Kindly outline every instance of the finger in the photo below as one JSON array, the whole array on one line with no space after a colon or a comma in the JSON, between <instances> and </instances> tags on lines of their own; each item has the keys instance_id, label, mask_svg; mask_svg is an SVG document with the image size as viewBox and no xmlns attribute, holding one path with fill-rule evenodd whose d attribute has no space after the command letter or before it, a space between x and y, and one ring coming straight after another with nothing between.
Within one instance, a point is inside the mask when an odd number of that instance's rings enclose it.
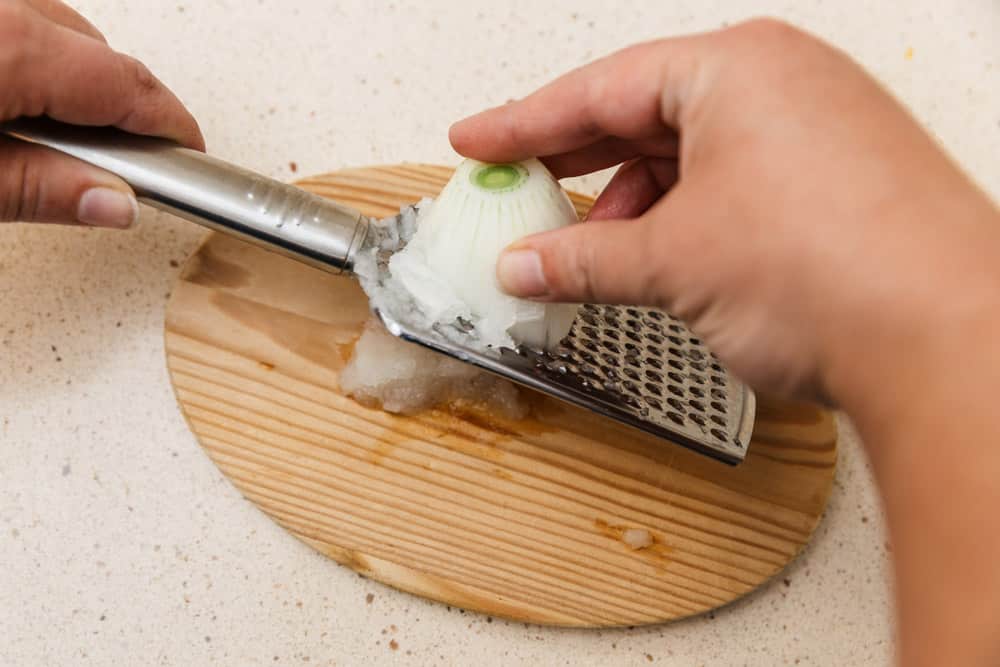
<instances>
[{"instance_id":1,"label":"finger","mask_svg":"<svg viewBox=\"0 0 1000 667\"><path fill-rule=\"evenodd\" d=\"M624 164L617 172L598 197L587 216L587 220L594 221L608 219L630 219L642 215L676 183L678 176L678 162L672 159L641 158Z\"/></svg>"},{"instance_id":2,"label":"finger","mask_svg":"<svg viewBox=\"0 0 1000 667\"><path fill-rule=\"evenodd\" d=\"M28 5L47 18L72 30L106 43L104 35L88 20L69 6L59 0L25 0Z\"/></svg>"},{"instance_id":3,"label":"finger","mask_svg":"<svg viewBox=\"0 0 1000 667\"><path fill-rule=\"evenodd\" d=\"M138 204L129 186L115 176L52 150L40 146L0 137L0 221L50 222L119 228L126 228L133 225L138 215Z\"/></svg>"},{"instance_id":4,"label":"finger","mask_svg":"<svg viewBox=\"0 0 1000 667\"><path fill-rule=\"evenodd\" d=\"M647 217L630 220L609 220L577 224L558 230L529 237L515 244L501 254L497 267L497 278L503 290L513 295L543 301L655 305L658 295L656 284L656 267L662 256L654 247L653 228Z\"/></svg>"},{"instance_id":5,"label":"finger","mask_svg":"<svg viewBox=\"0 0 1000 667\"><path fill-rule=\"evenodd\" d=\"M3 88L8 91L2 111L6 117L46 115L65 122L84 125L113 125L138 134L162 136L196 149L203 149L204 142L197 123L176 97L137 60L113 51L105 44L62 26L44 20L37 12L6 9L0 13L0 63L4 60L4 50L23 50L13 55L22 65L0 73L10 78Z\"/></svg>"},{"instance_id":6,"label":"finger","mask_svg":"<svg viewBox=\"0 0 1000 667\"><path fill-rule=\"evenodd\" d=\"M450 131L451 143L460 154L486 161L511 161L534 156L566 153L589 145L608 135L628 139L641 139L660 135L664 125L674 122L675 98L687 95L696 71L697 37L645 43L624 50L565 75L525 98L468 118L453 125Z\"/></svg>"},{"instance_id":7,"label":"finger","mask_svg":"<svg viewBox=\"0 0 1000 667\"><path fill-rule=\"evenodd\" d=\"M567 153L545 156L541 159L557 178L562 178L583 175L619 164L640 156L677 157L679 146L678 136L672 131L664 131L660 136L638 140L628 140L615 137L606 137L586 146Z\"/></svg>"}]
</instances>

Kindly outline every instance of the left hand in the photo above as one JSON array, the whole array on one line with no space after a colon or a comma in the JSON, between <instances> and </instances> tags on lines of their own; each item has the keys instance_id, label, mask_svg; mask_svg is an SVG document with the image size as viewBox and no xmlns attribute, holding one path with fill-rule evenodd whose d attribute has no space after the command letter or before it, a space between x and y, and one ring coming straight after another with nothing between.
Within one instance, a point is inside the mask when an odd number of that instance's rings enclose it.
<instances>
[{"instance_id":1,"label":"left hand","mask_svg":"<svg viewBox=\"0 0 1000 667\"><path fill-rule=\"evenodd\" d=\"M175 96L138 60L111 50L102 34L91 23L59 0L0 0L0 123L22 116L46 116L71 124L97 126L112 125L133 133L166 137L194 149L204 150L204 141L196 121ZM122 228L131 226L138 214L136 199L128 185L118 177L51 150L0 136L0 221L58 222Z\"/></svg>"}]
</instances>

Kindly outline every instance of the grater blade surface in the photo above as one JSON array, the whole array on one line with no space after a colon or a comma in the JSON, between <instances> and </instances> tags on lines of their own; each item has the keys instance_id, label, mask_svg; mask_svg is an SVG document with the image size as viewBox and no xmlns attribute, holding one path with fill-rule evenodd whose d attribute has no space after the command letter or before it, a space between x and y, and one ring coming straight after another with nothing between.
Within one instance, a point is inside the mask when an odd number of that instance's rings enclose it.
<instances>
[{"instance_id":1,"label":"grater blade surface","mask_svg":"<svg viewBox=\"0 0 1000 667\"><path fill-rule=\"evenodd\" d=\"M755 397L749 388L730 374L684 324L661 310L633 307L583 305L570 334L552 352L505 348L496 353L485 353L459 344L435 331L416 328L380 309L374 311L392 335L451 356L518 383L676 443L726 463L737 464L745 458L754 423Z\"/></svg>"}]
</instances>

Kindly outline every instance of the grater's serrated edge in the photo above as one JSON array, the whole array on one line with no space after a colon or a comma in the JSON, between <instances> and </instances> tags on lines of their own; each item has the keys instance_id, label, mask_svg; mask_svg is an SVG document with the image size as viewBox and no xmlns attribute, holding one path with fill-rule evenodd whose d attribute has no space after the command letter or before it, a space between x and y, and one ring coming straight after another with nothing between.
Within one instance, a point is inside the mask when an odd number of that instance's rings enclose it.
<instances>
[{"instance_id":1,"label":"grater's serrated edge","mask_svg":"<svg viewBox=\"0 0 1000 667\"><path fill-rule=\"evenodd\" d=\"M390 334L401 339L449 356L548 395L610 418L622 424L670 441L727 464L736 466L745 459L755 423L756 397L750 388L734 379L728 378L739 391L739 397L727 397L727 416L733 418L732 438L725 440L698 439L681 430L646 420L622 408L621 404L564 385L547 381L535 372L536 364L527 365L526 359L536 360L542 356L532 351L516 351L505 349L497 354L485 354L477 350L461 346L437 333L418 330L395 318L385 311L375 308L374 312Z\"/></svg>"}]
</instances>

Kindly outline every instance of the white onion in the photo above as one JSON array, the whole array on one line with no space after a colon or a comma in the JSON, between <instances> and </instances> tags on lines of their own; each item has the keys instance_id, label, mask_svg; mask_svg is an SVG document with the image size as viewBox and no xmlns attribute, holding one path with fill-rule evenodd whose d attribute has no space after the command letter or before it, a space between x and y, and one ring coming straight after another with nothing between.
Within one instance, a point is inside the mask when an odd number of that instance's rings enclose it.
<instances>
[{"instance_id":1,"label":"white onion","mask_svg":"<svg viewBox=\"0 0 1000 667\"><path fill-rule=\"evenodd\" d=\"M652 546L653 542L653 537L647 530L639 528L630 528L623 531L622 535L622 539L632 550L640 550Z\"/></svg>"},{"instance_id":2,"label":"white onion","mask_svg":"<svg viewBox=\"0 0 1000 667\"><path fill-rule=\"evenodd\" d=\"M388 265L392 277L410 294L419 310L433 322L450 322L461 316L471 322L481 344L493 347L510 347L519 343L535 348L552 348L569 332L577 310L573 304L544 304L511 297L501 291L495 273L498 256L505 247L527 235L560 228L578 221L574 208L556 180L540 161L533 159L526 162L496 165L465 159L436 200L420 208L416 231L403 250L394 254Z\"/></svg>"}]
</instances>

